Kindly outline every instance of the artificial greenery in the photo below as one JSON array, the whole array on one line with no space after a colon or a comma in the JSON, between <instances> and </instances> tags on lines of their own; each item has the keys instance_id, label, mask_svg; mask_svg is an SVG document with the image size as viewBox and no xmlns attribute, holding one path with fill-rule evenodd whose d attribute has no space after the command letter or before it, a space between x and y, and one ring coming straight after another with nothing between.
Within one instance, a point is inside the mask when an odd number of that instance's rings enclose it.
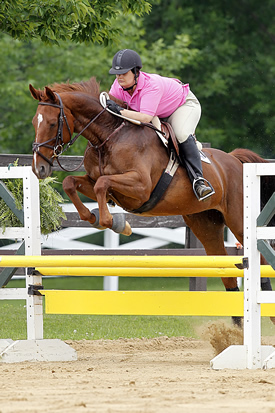
<instances>
[{"instance_id":1,"label":"artificial greenery","mask_svg":"<svg viewBox=\"0 0 275 413\"><path fill-rule=\"evenodd\" d=\"M59 204L65 202L61 194L50 185L57 182L56 177L49 177L39 181L40 203L40 211L41 233L45 235L57 230L60 228L62 219L66 219L66 215ZM0 225L3 231L9 227L22 227L23 225L20 221L7 205L1 197L0 200ZM17 210L23 210L23 179L4 179L2 181L11 193L14 199Z\"/></svg>"},{"instance_id":2,"label":"artificial greenery","mask_svg":"<svg viewBox=\"0 0 275 413\"><path fill-rule=\"evenodd\" d=\"M58 183L57 179L54 177L50 177L39 181L40 195L40 210L41 232L43 234L47 234L60 228L62 219L67 219L65 214L60 204L65 202L61 194L50 185L52 183Z\"/></svg>"}]
</instances>

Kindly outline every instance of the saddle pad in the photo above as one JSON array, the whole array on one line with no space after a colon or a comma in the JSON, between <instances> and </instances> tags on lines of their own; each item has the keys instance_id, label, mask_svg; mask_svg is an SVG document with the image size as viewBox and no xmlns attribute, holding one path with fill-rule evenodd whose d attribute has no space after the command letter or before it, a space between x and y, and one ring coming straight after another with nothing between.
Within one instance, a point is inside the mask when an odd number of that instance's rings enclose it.
<instances>
[{"instance_id":1,"label":"saddle pad","mask_svg":"<svg viewBox=\"0 0 275 413\"><path fill-rule=\"evenodd\" d=\"M211 162L209 158L200 150L199 151L201 159L201 161L206 163L211 164Z\"/></svg>"}]
</instances>

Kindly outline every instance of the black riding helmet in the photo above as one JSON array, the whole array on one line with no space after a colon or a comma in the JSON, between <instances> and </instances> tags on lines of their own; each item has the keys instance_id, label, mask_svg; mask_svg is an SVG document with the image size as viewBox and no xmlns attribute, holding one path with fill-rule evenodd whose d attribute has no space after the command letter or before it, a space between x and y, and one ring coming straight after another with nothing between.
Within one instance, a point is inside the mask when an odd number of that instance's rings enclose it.
<instances>
[{"instance_id":1,"label":"black riding helmet","mask_svg":"<svg viewBox=\"0 0 275 413\"><path fill-rule=\"evenodd\" d=\"M141 68L142 64L140 56L134 50L128 49L125 49L118 51L114 56L112 64L112 68L109 70L109 74L124 74L128 72L130 70L136 68Z\"/></svg>"}]
</instances>

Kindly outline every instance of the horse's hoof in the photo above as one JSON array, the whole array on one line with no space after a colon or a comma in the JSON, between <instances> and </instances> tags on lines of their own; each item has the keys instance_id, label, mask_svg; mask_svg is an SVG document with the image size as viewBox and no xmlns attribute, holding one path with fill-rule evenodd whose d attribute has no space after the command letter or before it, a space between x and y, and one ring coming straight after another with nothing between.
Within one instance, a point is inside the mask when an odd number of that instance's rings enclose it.
<instances>
[{"instance_id":1,"label":"horse's hoof","mask_svg":"<svg viewBox=\"0 0 275 413\"><path fill-rule=\"evenodd\" d=\"M232 316L232 321L234 326L239 328L243 328L243 317L236 316Z\"/></svg>"},{"instance_id":2,"label":"horse's hoof","mask_svg":"<svg viewBox=\"0 0 275 413\"><path fill-rule=\"evenodd\" d=\"M122 233L123 235L130 236L132 234L132 230L130 225L126 220L125 227Z\"/></svg>"}]
</instances>

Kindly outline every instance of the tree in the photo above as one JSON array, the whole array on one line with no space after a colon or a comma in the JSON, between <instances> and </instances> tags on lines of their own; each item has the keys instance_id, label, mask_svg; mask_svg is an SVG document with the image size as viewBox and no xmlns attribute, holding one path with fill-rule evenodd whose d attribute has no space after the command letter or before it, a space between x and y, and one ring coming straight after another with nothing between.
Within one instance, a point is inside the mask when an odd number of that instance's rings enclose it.
<instances>
[{"instance_id":1,"label":"tree","mask_svg":"<svg viewBox=\"0 0 275 413\"><path fill-rule=\"evenodd\" d=\"M110 41L116 40L120 32L119 28L113 28L113 19L117 18L121 11L125 14L130 13L141 15L150 11L150 4L145 0L49 0L34 0L30 1L20 0L4 0L0 2L0 31L10 35L15 39L28 40L38 38L47 43L57 43L63 40L69 40L77 42L92 42L106 45Z\"/></svg>"},{"instance_id":2,"label":"tree","mask_svg":"<svg viewBox=\"0 0 275 413\"><path fill-rule=\"evenodd\" d=\"M43 44L38 38L31 41L18 41L9 36L0 36L0 44L2 63L0 75L0 144L3 151L30 153L34 133L31 123L31 119L35 112L37 103L31 98L28 89L28 84L32 83L37 89L56 82L87 80L91 76L96 76L100 82L102 90L108 90L113 79L108 73L114 53L119 49L128 48L134 49L142 56L143 70L177 78L189 84L202 104L202 117L197 130L197 138L223 150L230 151L237 147L245 147L253 150L266 157L275 158L275 118L274 69L275 65L274 46L275 17L273 0L268 0L261 4L256 0L234 0L230 3L219 0L200 1L184 0L151 0L152 6L151 13L141 18L134 14L125 15L121 13L112 22L112 27L115 34L119 28L122 35L117 37L117 42L104 47L101 45L60 41L59 46ZM82 141L77 141L76 145L70 149L70 153L83 153Z\"/></svg>"},{"instance_id":3,"label":"tree","mask_svg":"<svg viewBox=\"0 0 275 413\"><path fill-rule=\"evenodd\" d=\"M212 143L212 146L229 151L237 147L246 147L268 157L275 157L275 121L274 108L275 104L274 83L274 77L275 57L274 52L275 34L275 5L273 0L262 2L255 0L242 0L227 2L219 0L200 1L184 0L169 0L165 1L154 0L150 15L144 17L144 28L148 37L153 42L162 38L163 43L168 46L174 42L175 34L189 36L191 46L197 50L196 59L186 64L185 60L178 67L175 73L183 82L189 82L192 90L198 97L202 105L202 117L197 130L199 139ZM171 61L167 59L166 66L170 65Z\"/></svg>"}]
</instances>

